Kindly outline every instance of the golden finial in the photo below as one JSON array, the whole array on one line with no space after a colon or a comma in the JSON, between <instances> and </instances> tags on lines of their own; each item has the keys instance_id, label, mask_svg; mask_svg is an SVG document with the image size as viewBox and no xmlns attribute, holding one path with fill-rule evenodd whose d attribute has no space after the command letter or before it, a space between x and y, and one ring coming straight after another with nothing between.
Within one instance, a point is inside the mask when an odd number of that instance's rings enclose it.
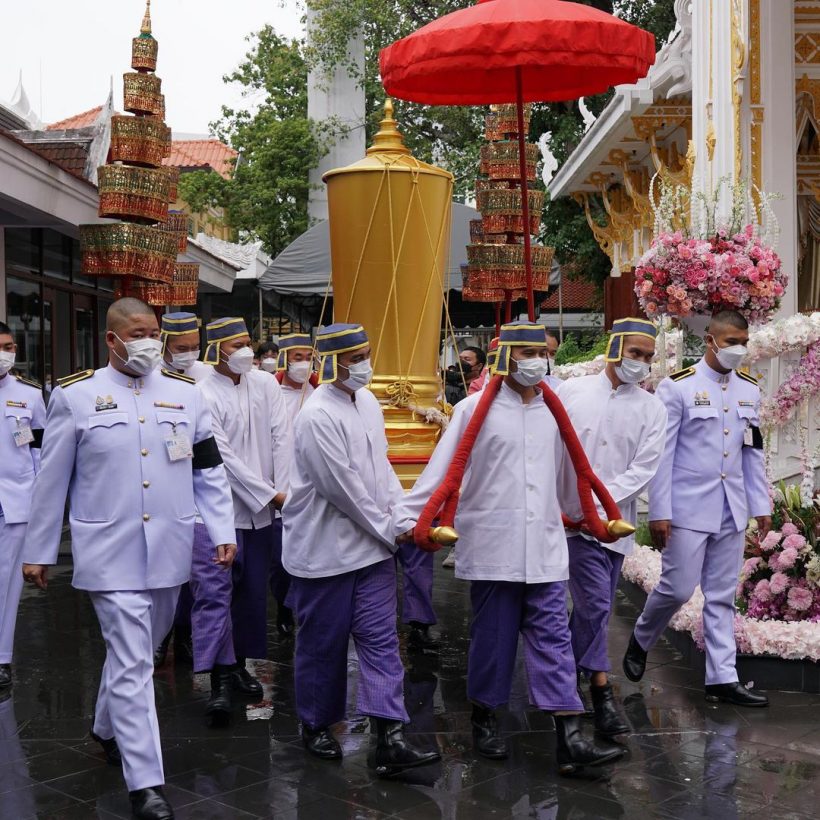
<instances>
[{"instance_id":1,"label":"golden finial","mask_svg":"<svg viewBox=\"0 0 820 820\"><path fill-rule=\"evenodd\" d=\"M146 9L143 18L140 30L142 34L150 35L152 32L151 26L150 7L150 0L146 0Z\"/></svg>"},{"instance_id":2,"label":"golden finial","mask_svg":"<svg viewBox=\"0 0 820 820\"><path fill-rule=\"evenodd\" d=\"M380 153L393 153L410 154L409 149L404 145L403 138L397 127L397 123L393 116L394 112L392 99L387 98L384 105L384 117L380 123L380 130L374 137L372 146L367 149L367 154Z\"/></svg>"}]
</instances>

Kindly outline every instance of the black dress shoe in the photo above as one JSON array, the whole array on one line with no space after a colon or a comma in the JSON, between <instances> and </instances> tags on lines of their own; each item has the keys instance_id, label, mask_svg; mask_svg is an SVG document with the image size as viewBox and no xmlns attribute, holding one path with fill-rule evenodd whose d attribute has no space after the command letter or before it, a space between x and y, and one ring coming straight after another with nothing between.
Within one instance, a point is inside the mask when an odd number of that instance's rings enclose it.
<instances>
[{"instance_id":1,"label":"black dress shoe","mask_svg":"<svg viewBox=\"0 0 820 820\"><path fill-rule=\"evenodd\" d=\"M12 672L10 664L0 664L0 689L7 688L12 686Z\"/></svg>"},{"instance_id":2,"label":"black dress shoe","mask_svg":"<svg viewBox=\"0 0 820 820\"><path fill-rule=\"evenodd\" d=\"M751 707L765 707L769 705L768 697L761 693L746 687L738 682L713 685L706 685L705 690L706 701L728 703L733 705Z\"/></svg>"},{"instance_id":3,"label":"black dress shoe","mask_svg":"<svg viewBox=\"0 0 820 820\"><path fill-rule=\"evenodd\" d=\"M440 753L436 751L424 752L418 749L406 740L404 733L404 724L400 721L381 718L370 718L375 721L377 732L377 745L375 751L368 756L368 765L381 777L391 777L406 770L430 764L440 760Z\"/></svg>"},{"instance_id":4,"label":"black dress shoe","mask_svg":"<svg viewBox=\"0 0 820 820\"><path fill-rule=\"evenodd\" d=\"M647 657L647 653L639 644L633 632L630 639L623 661L623 667L626 677L633 682L637 682L641 680L645 672Z\"/></svg>"},{"instance_id":5,"label":"black dress shoe","mask_svg":"<svg viewBox=\"0 0 820 820\"><path fill-rule=\"evenodd\" d=\"M243 694L256 697L261 697L263 693L263 689L258 680L251 675L246 668L244 658L237 658L237 662L231 671L233 689Z\"/></svg>"},{"instance_id":6,"label":"black dress shoe","mask_svg":"<svg viewBox=\"0 0 820 820\"><path fill-rule=\"evenodd\" d=\"M176 626L173 631L174 637L174 664L193 665L193 654L192 637L190 628L180 627Z\"/></svg>"},{"instance_id":7,"label":"black dress shoe","mask_svg":"<svg viewBox=\"0 0 820 820\"><path fill-rule=\"evenodd\" d=\"M590 690L594 711L594 724L596 734L607 739L630 733L631 729L619 712L616 705L611 684L607 683L603 686L591 686Z\"/></svg>"},{"instance_id":8,"label":"black dress shoe","mask_svg":"<svg viewBox=\"0 0 820 820\"><path fill-rule=\"evenodd\" d=\"M153 660L154 668L158 668L164 665L167 655L169 645L173 632L173 628L165 637L160 644L155 650Z\"/></svg>"},{"instance_id":9,"label":"black dress shoe","mask_svg":"<svg viewBox=\"0 0 820 820\"><path fill-rule=\"evenodd\" d=\"M439 641L430 634L430 625L412 621L409 623L410 629L407 640L407 648L412 651L425 652L433 652L439 650Z\"/></svg>"},{"instance_id":10,"label":"black dress shoe","mask_svg":"<svg viewBox=\"0 0 820 820\"><path fill-rule=\"evenodd\" d=\"M162 790L161 785L137 790L129 792L133 816L142 820L170 820L174 819L174 813Z\"/></svg>"},{"instance_id":11,"label":"black dress shoe","mask_svg":"<svg viewBox=\"0 0 820 820\"><path fill-rule=\"evenodd\" d=\"M122 763L121 754L115 738L105 739L95 734L92 728L89 734L91 738L101 746L105 757L108 764L114 766L121 767Z\"/></svg>"},{"instance_id":12,"label":"black dress shoe","mask_svg":"<svg viewBox=\"0 0 820 820\"><path fill-rule=\"evenodd\" d=\"M284 605L279 604L277 610L277 630L281 636L292 636L294 632L294 620L292 610Z\"/></svg>"},{"instance_id":13,"label":"black dress shoe","mask_svg":"<svg viewBox=\"0 0 820 820\"><path fill-rule=\"evenodd\" d=\"M233 668L228 666L215 666L210 675L211 687L211 693L205 711L206 716L210 721L212 726L216 728L227 726L230 721L232 704L231 700Z\"/></svg>"},{"instance_id":14,"label":"black dress shoe","mask_svg":"<svg viewBox=\"0 0 820 820\"><path fill-rule=\"evenodd\" d=\"M474 745L477 752L484 757L497 760L506 759L508 755L508 749L506 743L499 733L496 715L493 710L474 703L471 719Z\"/></svg>"},{"instance_id":15,"label":"black dress shoe","mask_svg":"<svg viewBox=\"0 0 820 820\"><path fill-rule=\"evenodd\" d=\"M569 775L581 771L585 768L599 766L612 762L622 757L627 749L620 747L614 747L607 749L597 746L594 741L590 741L583 737L581 726L581 717L577 715L554 716L557 736L556 753L559 775Z\"/></svg>"},{"instance_id":16,"label":"black dress shoe","mask_svg":"<svg viewBox=\"0 0 820 820\"><path fill-rule=\"evenodd\" d=\"M302 730L302 737L303 743L307 751L318 758L325 760L338 760L342 758L342 750L340 744L333 736L329 728L324 728L314 729L303 723Z\"/></svg>"}]
</instances>

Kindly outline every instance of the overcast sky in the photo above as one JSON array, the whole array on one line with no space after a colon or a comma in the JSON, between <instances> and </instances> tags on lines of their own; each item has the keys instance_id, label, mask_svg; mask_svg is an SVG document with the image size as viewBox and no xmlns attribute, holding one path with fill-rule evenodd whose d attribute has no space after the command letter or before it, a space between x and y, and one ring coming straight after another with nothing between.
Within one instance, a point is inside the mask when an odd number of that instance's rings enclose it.
<instances>
[{"instance_id":1,"label":"overcast sky","mask_svg":"<svg viewBox=\"0 0 820 820\"><path fill-rule=\"evenodd\" d=\"M131 39L138 34L145 6L144 0L0 0L0 30L3 36L0 52L0 101L9 102L16 86L20 69L32 107L47 124L100 105L107 95L112 74L114 78L114 99L117 110L122 110L122 73L130 70ZM166 122L176 132L206 133L209 122L217 118L222 104L236 105L241 98L236 89L223 83L221 78L241 61L248 48L244 37L269 22L280 34L290 37L302 37L300 0L152 0L153 33L159 43L158 68L166 101Z\"/></svg>"}]
</instances>

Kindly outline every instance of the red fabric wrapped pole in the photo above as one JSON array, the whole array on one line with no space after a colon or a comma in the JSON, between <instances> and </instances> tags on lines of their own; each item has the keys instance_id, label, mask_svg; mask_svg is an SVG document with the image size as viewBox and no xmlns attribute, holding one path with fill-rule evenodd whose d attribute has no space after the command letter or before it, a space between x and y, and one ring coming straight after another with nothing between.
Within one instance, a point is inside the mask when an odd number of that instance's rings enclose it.
<instances>
[{"instance_id":1,"label":"red fabric wrapped pole","mask_svg":"<svg viewBox=\"0 0 820 820\"><path fill-rule=\"evenodd\" d=\"M498 375L491 378L485 387L475 411L466 428L444 479L428 500L417 522L414 532L415 543L422 550L434 552L442 546L430 540L429 532L436 518L442 526L453 527L462 481L471 452L491 405L503 383L503 376ZM574 522L564 518L565 525L572 529L583 529L601 542L612 543L618 538L610 534L605 523L599 518L594 496L599 499L609 520L621 519L620 510L604 485L594 473L563 405L552 390L543 382L539 385L545 403L555 418L559 431L576 473L578 491L583 517L582 521Z\"/></svg>"}]
</instances>

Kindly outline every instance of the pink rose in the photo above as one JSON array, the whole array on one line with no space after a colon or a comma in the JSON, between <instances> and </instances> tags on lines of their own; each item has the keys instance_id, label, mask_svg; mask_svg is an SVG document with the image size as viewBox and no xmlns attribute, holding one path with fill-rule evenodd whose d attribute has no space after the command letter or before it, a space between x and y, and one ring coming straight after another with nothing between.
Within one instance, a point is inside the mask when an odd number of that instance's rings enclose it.
<instances>
[{"instance_id":1,"label":"pink rose","mask_svg":"<svg viewBox=\"0 0 820 820\"><path fill-rule=\"evenodd\" d=\"M796 533L786 535L782 543L783 549L794 549L796 551L803 548L806 544L806 540L805 537ZM788 526L795 526L793 525L785 525Z\"/></svg>"},{"instance_id":2,"label":"pink rose","mask_svg":"<svg viewBox=\"0 0 820 820\"><path fill-rule=\"evenodd\" d=\"M768 552L774 549L779 543L782 537L781 533L771 530L760 543L761 549Z\"/></svg>"},{"instance_id":3,"label":"pink rose","mask_svg":"<svg viewBox=\"0 0 820 820\"><path fill-rule=\"evenodd\" d=\"M788 536L798 534L800 529L791 522L787 522L781 527L781 531L784 536Z\"/></svg>"},{"instance_id":4,"label":"pink rose","mask_svg":"<svg viewBox=\"0 0 820 820\"><path fill-rule=\"evenodd\" d=\"M773 595L778 595L784 592L789 587L789 579L783 572L775 572L771 577L769 585L770 590Z\"/></svg>"},{"instance_id":5,"label":"pink rose","mask_svg":"<svg viewBox=\"0 0 820 820\"><path fill-rule=\"evenodd\" d=\"M789 591L787 598L788 605L793 609L800 612L807 610L811 607L813 599L812 593L807 589L799 587L792 587Z\"/></svg>"}]
</instances>

